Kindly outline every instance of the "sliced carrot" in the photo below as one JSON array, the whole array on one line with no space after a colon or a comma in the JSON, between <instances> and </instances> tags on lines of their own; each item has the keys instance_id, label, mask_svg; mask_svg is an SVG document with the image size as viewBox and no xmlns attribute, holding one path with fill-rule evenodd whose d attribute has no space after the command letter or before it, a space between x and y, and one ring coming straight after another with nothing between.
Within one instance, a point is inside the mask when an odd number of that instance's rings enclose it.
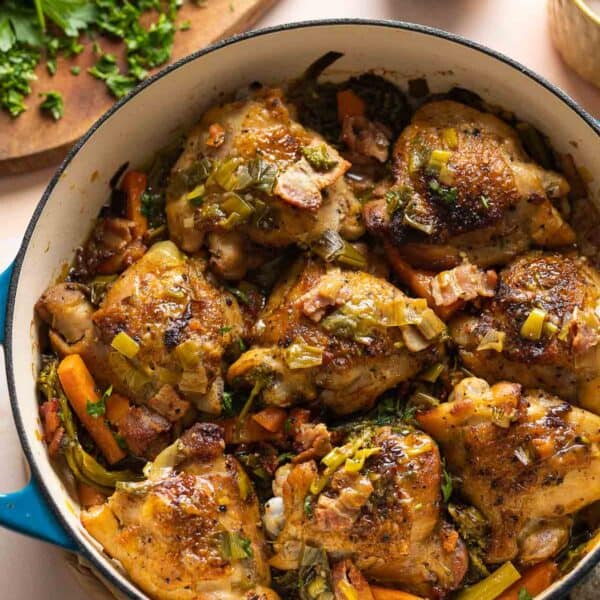
<instances>
[{"instance_id":1,"label":"sliced carrot","mask_svg":"<svg viewBox=\"0 0 600 600\"><path fill-rule=\"evenodd\" d=\"M342 90L337 92L337 100L338 120L343 121L346 117L353 116L364 116L366 108L365 102L354 92L348 89L349 90Z\"/></svg>"},{"instance_id":2,"label":"sliced carrot","mask_svg":"<svg viewBox=\"0 0 600 600\"><path fill-rule=\"evenodd\" d=\"M252 418L263 428L273 433L277 433L282 431L285 422L287 418L287 413L284 409L277 407L268 407L253 415Z\"/></svg>"},{"instance_id":3,"label":"sliced carrot","mask_svg":"<svg viewBox=\"0 0 600 600\"><path fill-rule=\"evenodd\" d=\"M525 589L532 596L539 594L551 585L558 577L558 568L555 562L549 561L545 561L530 568L523 573L522 577L500 595L496 600L518 600L518 596L521 589Z\"/></svg>"},{"instance_id":4,"label":"sliced carrot","mask_svg":"<svg viewBox=\"0 0 600 600\"><path fill-rule=\"evenodd\" d=\"M101 398L96 389L94 381L81 356L76 353L65 357L58 366L58 374L61 384L69 402L83 425L89 433L109 463L114 464L127 455L119 446L106 420L105 415L92 416L88 412L88 404L99 402Z\"/></svg>"},{"instance_id":5,"label":"sliced carrot","mask_svg":"<svg viewBox=\"0 0 600 600\"><path fill-rule=\"evenodd\" d=\"M106 417L111 424L117 426L121 423L128 413L130 409L130 405L129 401L126 397L116 393L112 393L110 397L106 401Z\"/></svg>"},{"instance_id":6,"label":"sliced carrot","mask_svg":"<svg viewBox=\"0 0 600 600\"><path fill-rule=\"evenodd\" d=\"M413 268L401 255L397 248L389 242L384 243L386 254L394 271L401 281L407 285L413 293L420 297L425 298L428 304L442 320L446 320L459 310L464 306L464 302L459 300L448 306L437 306L433 299L430 285L435 273Z\"/></svg>"},{"instance_id":7,"label":"sliced carrot","mask_svg":"<svg viewBox=\"0 0 600 600\"><path fill-rule=\"evenodd\" d=\"M77 482L77 491L80 503L83 508L89 508L93 506L100 505L105 502L106 498L103 494L93 487L81 482Z\"/></svg>"},{"instance_id":8,"label":"sliced carrot","mask_svg":"<svg viewBox=\"0 0 600 600\"><path fill-rule=\"evenodd\" d=\"M282 434L270 432L260 425L254 419L250 418L245 419L241 424L236 418L232 419L228 419L220 423L224 429L224 438L226 443L230 444L249 443L274 440L280 438Z\"/></svg>"},{"instance_id":9,"label":"sliced carrot","mask_svg":"<svg viewBox=\"0 0 600 600\"><path fill-rule=\"evenodd\" d=\"M148 222L142 211L142 196L147 186L147 178L145 174L137 171L129 171L124 177L121 185L122 189L126 194L127 200L127 218L136 223L136 231L137 237L142 237L148 229Z\"/></svg>"},{"instance_id":10,"label":"sliced carrot","mask_svg":"<svg viewBox=\"0 0 600 600\"><path fill-rule=\"evenodd\" d=\"M376 586L371 585L371 590L374 600L424 600L420 597L403 591L392 589L384 588Z\"/></svg>"}]
</instances>

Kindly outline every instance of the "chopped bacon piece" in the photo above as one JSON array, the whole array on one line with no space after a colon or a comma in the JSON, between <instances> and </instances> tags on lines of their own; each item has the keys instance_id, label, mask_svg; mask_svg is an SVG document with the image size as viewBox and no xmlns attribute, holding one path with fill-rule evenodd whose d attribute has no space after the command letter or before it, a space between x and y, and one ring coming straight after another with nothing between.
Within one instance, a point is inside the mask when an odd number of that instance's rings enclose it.
<instances>
[{"instance_id":1,"label":"chopped bacon piece","mask_svg":"<svg viewBox=\"0 0 600 600\"><path fill-rule=\"evenodd\" d=\"M339 269L329 273L322 278L318 284L298 299L298 304L301 308L302 312L314 322L319 322L325 314L327 308L340 306L350 299L351 294L349 288L345 286L343 277Z\"/></svg>"},{"instance_id":2,"label":"chopped bacon piece","mask_svg":"<svg viewBox=\"0 0 600 600\"><path fill-rule=\"evenodd\" d=\"M467 301L475 299L479 296L488 297L494 297L497 280L497 275L494 270L483 271L474 265L467 263L446 271L442 271L432 278L430 285L432 298L437 306L449 306L460 300Z\"/></svg>"}]
</instances>

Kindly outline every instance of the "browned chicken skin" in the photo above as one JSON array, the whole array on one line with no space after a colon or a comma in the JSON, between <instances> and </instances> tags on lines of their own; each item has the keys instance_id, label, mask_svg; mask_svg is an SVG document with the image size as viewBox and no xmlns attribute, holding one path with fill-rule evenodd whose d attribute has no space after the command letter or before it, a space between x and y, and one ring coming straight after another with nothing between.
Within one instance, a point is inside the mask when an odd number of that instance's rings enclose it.
<instances>
[{"instance_id":1,"label":"browned chicken skin","mask_svg":"<svg viewBox=\"0 0 600 600\"><path fill-rule=\"evenodd\" d=\"M253 383L266 376L268 381L262 391L263 400L270 404L288 406L299 401L319 401L335 413L344 414L371 407L377 397L386 390L409 378L435 359L440 351L439 335L433 333L427 340L414 325L384 325L382 310L415 306L416 313L425 314L443 329L443 325L423 302L417 304L388 282L365 272L345 270L307 259L299 261L273 292L255 328L254 345L229 368L227 379L232 382L242 378ZM311 350L316 353L316 366L295 365L294 352L306 353Z\"/></svg>"},{"instance_id":2,"label":"browned chicken skin","mask_svg":"<svg viewBox=\"0 0 600 600\"><path fill-rule=\"evenodd\" d=\"M448 402L417 416L420 426L439 443L451 472L460 477L462 496L479 509L488 521L491 532L486 557L491 564L516 559L524 565L536 563L555 555L569 540L573 513L600 499L600 417L571 405L554 396L538 390L522 392L519 384L502 382L490 387L483 379L467 378L458 384Z\"/></svg>"},{"instance_id":3,"label":"browned chicken skin","mask_svg":"<svg viewBox=\"0 0 600 600\"><path fill-rule=\"evenodd\" d=\"M429 436L404 426L357 427L341 448L358 447L372 452L360 470L348 473L343 461L328 479L324 466L311 461L295 465L274 486L274 491L282 494L284 523L275 541L275 555L270 563L277 568L290 569L296 566L299 548L304 544L323 548L332 556L350 558L369 580L395 585L429 597L443 597L445 593L459 586L468 566L465 547L452 527L443 521L440 514L441 494L441 464L438 449ZM312 488L316 483L324 488L320 491Z\"/></svg>"},{"instance_id":4,"label":"browned chicken skin","mask_svg":"<svg viewBox=\"0 0 600 600\"><path fill-rule=\"evenodd\" d=\"M99 310L95 312L78 285L66 283L49 289L37 304L38 314L49 324L51 341L59 354L80 353L99 385L111 386L137 404L148 404L161 411L165 394L176 395L169 403L194 403L201 411L220 414L223 383L221 375L221 359L228 344L238 339L242 332L242 320L236 300L229 294L213 286L204 276L204 263L198 259L188 259L170 242L162 242L152 247L142 258L124 272L109 290ZM111 345L116 336L122 331L138 344L138 352L129 359Z\"/></svg>"},{"instance_id":5,"label":"browned chicken skin","mask_svg":"<svg viewBox=\"0 0 600 600\"><path fill-rule=\"evenodd\" d=\"M264 89L246 99L210 109L188 136L184 150L174 167L171 176L172 181L184 181L202 160L213 168L213 174L205 180L203 195L200 200L190 201L188 186L171 184L167 196L167 214L171 238L186 252L195 252L201 248L208 232L230 231L232 225L226 221L228 201L232 199L232 190L254 207L251 214L237 229L257 244L280 247L314 240L327 230L340 231L346 238L355 239L365 231L360 220L361 205L342 178L350 165L316 133L306 129L293 119L294 115L284 101L281 89ZM233 272L221 271L221 275L231 278L249 267L243 263L251 258L244 250L245 240L237 239L238 259ZM224 253L218 239L210 242L211 252ZM247 168L261 180L253 183L248 179ZM223 174L223 165L230 165L233 170L226 178ZM223 134L217 140L210 133L219 127ZM232 237L227 239L227 253L233 252ZM242 169L248 183L234 183L240 181ZM258 173L257 160L261 161L262 174Z\"/></svg>"},{"instance_id":6,"label":"browned chicken skin","mask_svg":"<svg viewBox=\"0 0 600 600\"><path fill-rule=\"evenodd\" d=\"M573 232L548 199L564 197L570 189L565 179L557 173L546 171L528 159L513 129L496 117L452 101L434 101L426 104L416 112L410 124L402 133L395 146L393 162L396 188L400 194L399 203L392 204L393 214L385 200L377 200L367 204L363 212L368 229L385 237L398 247L412 266L435 270L453 268L465 256L473 263L483 267L503 263L532 246L552 248L572 244L575 240Z\"/></svg>"},{"instance_id":7,"label":"browned chicken skin","mask_svg":"<svg viewBox=\"0 0 600 600\"><path fill-rule=\"evenodd\" d=\"M600 276L586 259L554 253L533 252L519 257L500 273L498 289L495 297L485 304L477 316L460 315L450 323L450 332L459 349L461 359L469 370L491 382L509 378L528 387L542 387L572 402L579 398L583 405L597 411L599 404L594 398L598 386L594 382L600 375L600 319L597 313L600 300ZM545 310L544 328L539 339L527 339L520 330L533 309ZM504 337L500 348L486 349L485 339L495 335Z\"/></svg>"},{"instance_id":8,"label":"browned chicken skin","mask_svg":"<svg viewBox=\"0 0 600 600\"><path fill-rule=\"evenodd\" d=\"M266 555L266 543L258 526L259 516L258 502L251 485L241 467L233 457L224 454L224 445L221 428L212 424L196 424L183 435L170 462L162 464L163 454L154 462L147 481L124 485L114 493L106 503L82 513L82 523L89 533L99 541L110 556L120 561L134 582L152 597L161 600L277 600L278 596L269 588L270 576Z\"/></svg>"}]
</instances>

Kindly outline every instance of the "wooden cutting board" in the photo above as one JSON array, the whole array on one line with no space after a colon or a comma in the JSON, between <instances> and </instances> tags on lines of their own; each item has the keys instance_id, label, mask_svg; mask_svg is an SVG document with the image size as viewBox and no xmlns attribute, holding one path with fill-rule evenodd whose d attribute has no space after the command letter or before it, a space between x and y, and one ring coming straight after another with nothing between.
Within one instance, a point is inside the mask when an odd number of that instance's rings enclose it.
<instances>
[{"instance_id":1,"label":"wooden cutting board","mask_svg":"<svg viewBox=\"0 0 600 600\"><path fill-rule=\"evenodd\" d=\"M14 174L39 169L57 163L66 153L71 145L116 101L108 92L103 82L90 76L86 70L97 61L90 42L84 42L85 50L75 58L59 57L56 75L50 76L43 64L37 67L38 80L32 83L32 94L25 100L29 109L13 120L4 110L0 110L0 175ZM172 62L211 43L247 29L253 25L277 0L207 0L206 5L199 7L187 1L178 13L177 22L191 21L191 28L186 31L178 31L175 36ZM65 106L64 116L58 121L54 121L39 110L41 99L37 94L52 90L61 91ZM104 51L123 57L123 45L105 38L97 38ZM74 76L70 70L72 66L80 66L80 75Z\"/></svg>"}]
</instances>

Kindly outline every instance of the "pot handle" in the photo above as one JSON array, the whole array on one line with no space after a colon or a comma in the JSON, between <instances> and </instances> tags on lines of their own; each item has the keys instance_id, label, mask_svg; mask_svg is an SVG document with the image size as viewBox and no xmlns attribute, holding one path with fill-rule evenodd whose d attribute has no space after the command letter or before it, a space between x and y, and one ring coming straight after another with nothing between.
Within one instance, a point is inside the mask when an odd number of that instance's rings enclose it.
<instances>
[{"instance_id":1,"label":"pot handle","mask_svg":"<svg viewBox=\"0 0 600 600\"><path fill-rule=\"evenodd\" d=\"M7 494L0 494L0 526L52 543L68 550L76 551L77 547L72 539L60 523L52 510L48 505L36 481L33 477L24 488L16 492ZM5 324L8 293L13 267L12 263L5 271L0 274L0 345L3 345L5 338Z\"/></svg>"}]
</instances>

